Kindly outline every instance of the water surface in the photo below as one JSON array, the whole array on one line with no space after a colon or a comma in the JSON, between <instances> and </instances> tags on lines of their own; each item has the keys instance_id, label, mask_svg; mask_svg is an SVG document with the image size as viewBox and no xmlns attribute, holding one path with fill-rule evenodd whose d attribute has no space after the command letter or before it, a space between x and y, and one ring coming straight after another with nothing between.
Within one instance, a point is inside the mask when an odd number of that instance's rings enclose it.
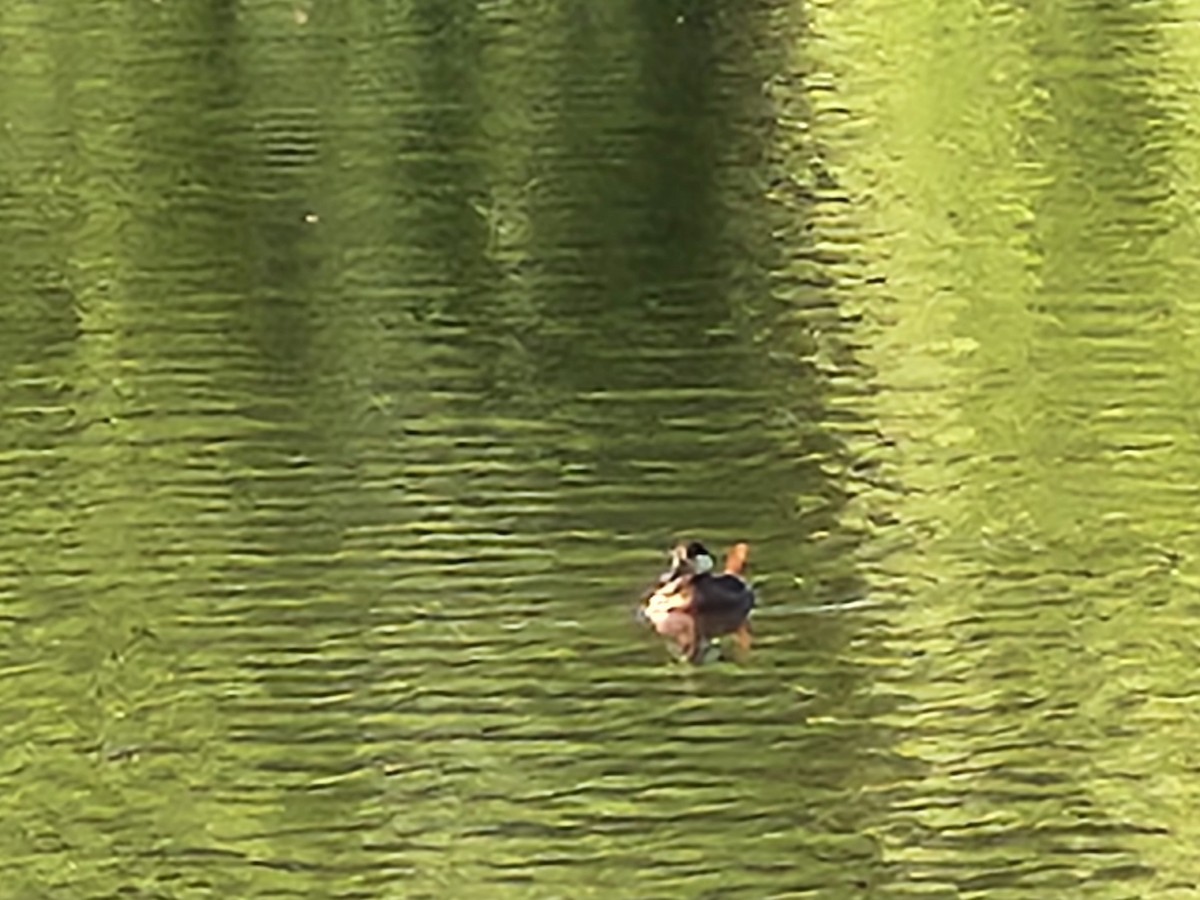
<instances>
[{"instance_id":1,"label":"water surface","mask_svg":"<svg viewBox=\"0 0 1200 900\"><path fill-rule=\"evenodd\" d=\"M1196 896L1195 555L1197 334L1198 52L1190 5L812 4L438 2L371 7L255 2L193 10L170 4L14 7L0 15L0 255L7 277L0 293L0 705L8 737L0 754L3 875L17 897L477 897L1164 898ZM632 620L635 601L678 536L753 543L757 645L749 660L686 668Z\"/></svg>"}]
</instances>

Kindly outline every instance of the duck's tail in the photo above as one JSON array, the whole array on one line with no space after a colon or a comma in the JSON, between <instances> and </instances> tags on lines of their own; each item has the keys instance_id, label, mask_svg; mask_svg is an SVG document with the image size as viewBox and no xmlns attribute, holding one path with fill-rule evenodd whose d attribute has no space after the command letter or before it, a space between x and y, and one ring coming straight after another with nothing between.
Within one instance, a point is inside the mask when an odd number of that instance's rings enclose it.
<instances>
[{"instance_id":1,"label":"duck's tail","mask_svg":"<svg viewBox=\"0 0 1200 900\"><path fill-rule=\"evenodd\" d=\"M732 546L726 557L724 570L726 574L742 575L746 567L749 553L749 545L743 542L739 542Z\"/></svg>"}]
</instances>

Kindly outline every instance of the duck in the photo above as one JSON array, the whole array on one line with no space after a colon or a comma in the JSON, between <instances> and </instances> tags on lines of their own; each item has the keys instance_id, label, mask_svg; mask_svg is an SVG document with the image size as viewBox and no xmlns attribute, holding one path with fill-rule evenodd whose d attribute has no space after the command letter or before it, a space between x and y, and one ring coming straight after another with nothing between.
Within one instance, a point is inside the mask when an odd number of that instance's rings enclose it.
<instances>
[{"instance_id":1,"label":"duck","mask_svg":"<svg viewBox=\"0 0 1200 900\"><path fill-rule=\"evenodd\" d=\"M682 658L694 663L702 661L713 639L729 634L742 652L748 650L751 642L749 616L756 603L754 591L744 577L749 551L747 543L736 543L726 556L723 573L714 574L715 563L712 554L698 541L680 542L671 552L669 566L643 600L641 611L643 617L660 634L674 641Z\"/></svg>"}]
</instances>

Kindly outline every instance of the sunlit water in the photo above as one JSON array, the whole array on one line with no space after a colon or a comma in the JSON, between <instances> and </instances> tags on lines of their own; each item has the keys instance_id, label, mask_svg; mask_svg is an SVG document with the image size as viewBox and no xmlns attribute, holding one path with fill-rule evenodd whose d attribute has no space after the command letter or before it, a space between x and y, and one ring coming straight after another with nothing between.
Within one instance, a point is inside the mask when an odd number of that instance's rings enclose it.
<instances>
[{"instance_id":1,"label":"sunlit water","mask_svg":"<svg viewBox=\"0 0 1200 900\"><path fill-rule=\"evenodd\" d=\"M10 897L608 897L1183 898L1200 894L1197 657L1197 397L1200 9L1182 4L771 3L439 3L344 5L17 4L0 15L0 417L0 714L0 864ZM634 604L679 535L753 544L756 646L747 661L682 666L634 621Z\"/></svg>"}]
</instances>

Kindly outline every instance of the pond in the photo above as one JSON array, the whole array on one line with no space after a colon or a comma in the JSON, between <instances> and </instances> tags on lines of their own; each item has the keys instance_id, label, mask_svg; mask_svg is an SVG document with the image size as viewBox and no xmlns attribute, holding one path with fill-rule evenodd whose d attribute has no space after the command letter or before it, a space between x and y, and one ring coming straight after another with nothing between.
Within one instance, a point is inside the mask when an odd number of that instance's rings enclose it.
<instances>
[{"instance_id":1,"label":"pond","mask_svg":"<svg viewBox=\"0 0 1200 900\"><path fill-rule=\"evenodd\" d=\"M1200 275L1200 42L1196 4L929 2L416 0L378 5L251 0L240 3L14 4L0 16L0 488L5 514L0 536L0 854L13 897L253 898L1187 898L1200 892L1197 661ZM687 666L635 620L635 606L678 538L747 543L758 600L751 654Z\"/></svg>"}]
</instances>

